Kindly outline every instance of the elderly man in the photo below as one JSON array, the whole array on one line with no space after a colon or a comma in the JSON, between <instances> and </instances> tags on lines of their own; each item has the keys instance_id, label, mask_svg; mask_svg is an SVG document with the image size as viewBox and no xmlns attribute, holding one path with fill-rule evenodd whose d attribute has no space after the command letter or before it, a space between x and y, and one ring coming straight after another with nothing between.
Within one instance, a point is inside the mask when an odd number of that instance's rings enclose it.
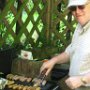
<instances>
[{"instance_id":1,"label":"elderly man","mask_svg":"<svg viewBox=\"0 0 90 90\"><path fill-rule=\"evenodd\" d=\"M65 51L57 56L54 57L43 64L41 68L40 72L44 70L45 69L47 69L46 75L48 75L50 71L51 71L55 64L60 64L65 63L69 61L70 61L69 76L65 81L68 87L72 88L70 89L79 90L90 90L90 39L89 41L90 37L90 0L69 0L68 6L67 6L70 11L77 21L78 23L73 36L72 39L71 44L67 47Z\"/></svg>"}]
</instances>

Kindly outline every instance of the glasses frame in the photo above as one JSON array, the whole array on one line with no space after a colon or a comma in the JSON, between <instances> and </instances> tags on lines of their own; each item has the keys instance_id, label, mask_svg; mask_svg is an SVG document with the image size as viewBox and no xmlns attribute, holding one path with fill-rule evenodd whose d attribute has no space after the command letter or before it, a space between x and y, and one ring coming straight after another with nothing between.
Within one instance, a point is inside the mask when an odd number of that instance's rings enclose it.
<instances>
[{"instance_id":1,"label":"glasses frame","mask_svg":"<svg viewBox=\"0 0 90 90\"><path fill-rule=\"evenodd\" d=\"M85 5L80 5L78 6L73 6L69 7L69 10L72 12L77 10L77 8L81 10L83 10L85 7Z\"/></svg>"}]
</instances>

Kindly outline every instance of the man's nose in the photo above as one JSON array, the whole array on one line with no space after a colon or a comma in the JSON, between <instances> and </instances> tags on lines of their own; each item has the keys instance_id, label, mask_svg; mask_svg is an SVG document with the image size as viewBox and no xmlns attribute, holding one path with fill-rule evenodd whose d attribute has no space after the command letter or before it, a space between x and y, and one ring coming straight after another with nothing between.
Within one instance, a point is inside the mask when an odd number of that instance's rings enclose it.
<instances>
[{"instance_id":1,"label":"man's nose","mask_svg":"<svg viewBox=\"0 0 90 90\"><path fill-rule=\"evenodd\" d=\"M81 8L80 10L78 6L77 5L75 12L77 13L81 11Z\"/></svg>"}]
</instances>

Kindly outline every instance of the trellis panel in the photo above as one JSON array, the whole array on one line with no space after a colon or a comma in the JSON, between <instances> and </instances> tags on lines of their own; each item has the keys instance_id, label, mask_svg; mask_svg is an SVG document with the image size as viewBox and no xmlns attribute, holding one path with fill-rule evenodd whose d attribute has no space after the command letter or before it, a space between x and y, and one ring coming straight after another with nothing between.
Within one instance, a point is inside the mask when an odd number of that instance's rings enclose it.
<instances>
[{"instance_id":1,"label":"trellis panel","mask_svg":"<svg viewBox=\"0 0 90 90\"><path fill-rule=\"evenodd\" d=\"M2 49L3 45L7 44L7 40L9 41L8 45L11 46L20 45L24 46L26 45L30 45L30 47L28 50L32 51L34 58L49 58L53 55L63 51L68 44L70 43L73 31L75 27L72 25L76 22L71 18L73 18L71 14L71 12L70 14L66 8L67 6L67 0L6 0L6 4L3 10L1 10L0 17L0 25L2 25L5 27L1 29L3 30L1 31L0 32L0 46ZM11 15L13 19L10 22L9 19L11 17L7 15ZM26 15L26 17L23 16ZM25 49L24 47L23 49Z\"/></svg>"}]
</instances>

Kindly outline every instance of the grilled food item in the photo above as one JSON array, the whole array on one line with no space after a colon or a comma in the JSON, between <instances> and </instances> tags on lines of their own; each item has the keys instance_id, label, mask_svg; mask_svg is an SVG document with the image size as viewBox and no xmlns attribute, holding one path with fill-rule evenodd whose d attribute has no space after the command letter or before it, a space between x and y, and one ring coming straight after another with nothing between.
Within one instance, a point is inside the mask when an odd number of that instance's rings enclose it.
<instances>
[{"instance_id":1,"label":"grilled food item","mask_svg":"<svg viewBox=\"0 0 90 90\"><path fill-rule=\"evenodd\" d=\"M12 88L14 90L16 90L18 87L17 83L16 85L15 83Z\"/></svg>"},{"instance_id":2,"label":"grilled food item","mask_svg":"<svg viewBox=\"0 0 90 90\"><path fill-rule=\"evenodd\" d=\"M43 80L41 84L43 85L41 86L46 86L44 85L48 82L45 80Z\"/></svg>"},{"instance_id":3,"label":"grilled food item","mask_svg":"<svg viewBox=\"0 0 90 90\"><path fill-rule=\"evenodd\" d=\"M20 75L19 80L22 82L26 81L27 78L23 76L21 76Z\"/></svg>"},{"instance_id":4,"label":"grilled food item","mask_svg":"<svg viewBox=\"0 0 90 90\"><path fill-rule=\"evenodd\" d=\"M39 86L43 85L43 87L46 83L46 80L38 79L39 78L35 78L31 81L35 84L32 86Z\"/></svg>"},{"instance_id":5,"label":"grilled food item","mask_svg":"<svg viewBox=\"0 0 90 90\"><path fill-rule=\"evenodd\" d=\"M9 74L5 77L8 79L13 80L14 75L13 74Z\"/></svg>"},{"instance_id":6,"label":"grilled food item","mask_svg":"<svg viewBox=\"0 0 90 90\"><path fill-rule=\"evenodd\" d=\"M39 74L37 78L35 78L32 80L33 84L33 86L41 86L46 84L46 79L45 81L46 75L45 74L47 70L46 68L45 70L44 70Z\"/></svg>"},{"instance_id":7,"label":"grilled food item","mask_svg":"<svg viewBox=\"0 0 90 90\"><path fill-rule=\"evenodd\" d=\"M24 85L23 87L23 85L18 85L18 89L16 90L23 90Z\"/></svg>"},{"instance_id":8,"label":"grilled food item","mask_svg":"<svg viewBox=\"0 0 90 90\"><path fill-rule=\"evenodd\" d=\"M19 80L19 76L18 75L14 75L13 80Z\"/></svg>"},{"instance_id":9,"label":"grilled food item","mask_svg":"<svg viewBox=\"0 0 90 90\"><path fill-rule=\"evenodd\" d=\"M41 90L41 88L39 87L37 87L36 90Z\"/></svg>"},{"instance_id":10,"label":"grilled food item","mask_svg":"<svg viewBox=\"0 0 90 90\"><path fill-rule=\"evenodd\" d=\"M33 82L35 82L33 86L29 86L31 85L29 84L32 80L32 78L23 76L16 75L10 74L9 73L6 77L8 80L7 87L11 89L12 90L41 90L41 88L39 87L42 81L41 79L35 78L34 77ZM26 84L27 82L27 86Z\"/></svg>"},{"instance_id":11,"label":"grilled food item","mask_svg":"<svg viewBox=\"0 0 90 90\"><path fill-rule=\"evenodd\" d=\"M40 87L36 87L30 86L26 89L29 90L41 90L41 88Z\"/></svg>"},{"instance_id":12,"label":"grilled food item","mask_svg":"<svg viewBox=\"0 0 90 90\"><path fill-rule=\"evenodd\" d=\"M31 81L34 83L33 86L40 86L41 80L42 79L35 78Z\"/></svg>"},{"instance_id":13,"label":"grilled food item","mask_svg":"<svg viewBox=\"0 0 90 90\"><path fill-rule=\"evenodd\" d=\"M8 80L7 85L11 85L15 83L14 81Z\"/></svg>"},{"instance_id":14,"label":"grilled food item","mask_svg":"<svg viewBox=\"0 0 90 90\"><path fill-rule=\"evenodd\" d=\"M14 84L10 84L12 85L8 85L8 88L11 88L9 89L13 88Z\"/></svg>"},{"instance_id":15,"label":"grilled food item","mask_svg":"<svg viewBox=\"0 0 90 90\"><path fill-rule=\"evenodd\" d=\"M26 80L28 83L31 82L32 78L27 78Z\"/></svg>"},{"instance_id":16,"label":"grilled food item","mask_svg":"<svg viewBox=\"0 0 90 90\"><path fill-rule=\"evenodd\" d=\"M28 86L24 86L22 90L27 90Z\"/></svg>"}]
</instances>

